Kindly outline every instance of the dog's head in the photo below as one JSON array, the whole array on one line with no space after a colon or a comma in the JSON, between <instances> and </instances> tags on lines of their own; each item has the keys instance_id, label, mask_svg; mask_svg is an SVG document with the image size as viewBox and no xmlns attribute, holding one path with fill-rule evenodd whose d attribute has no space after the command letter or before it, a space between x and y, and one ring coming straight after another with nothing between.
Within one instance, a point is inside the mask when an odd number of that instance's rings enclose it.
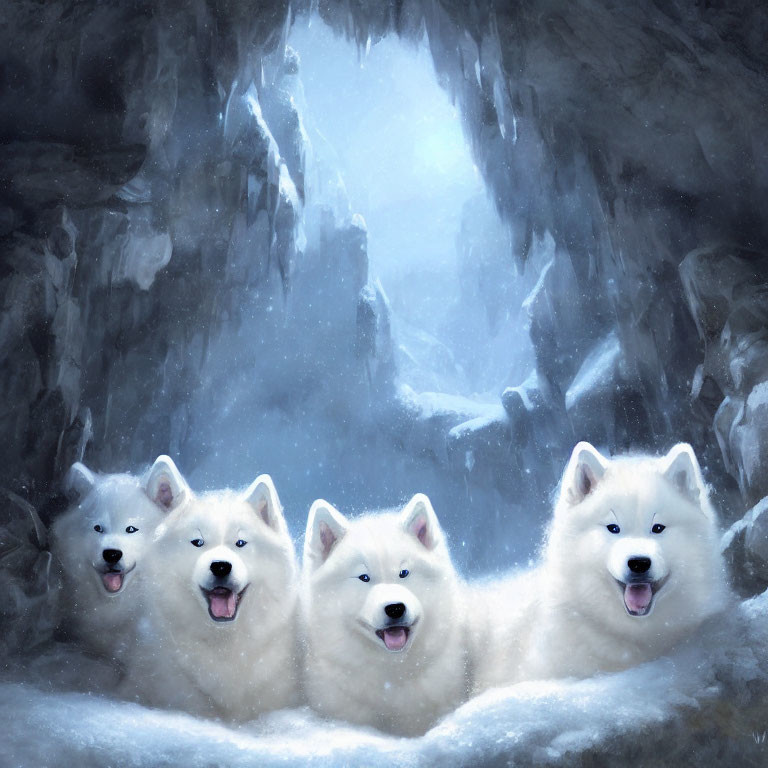
<instances>
[{"instance_id":1,"label":"dog's head","mask_svg":"<svg viewBox=\"0 0 768 768\"><path fill-rule=\"evenodd\" d=\"M96 475L80 462L73 464L65 479L64 490L75 506L54 525L54 548L64 562L68 577L87 580L97 585L99 594L112 598L125 592L152 541L154 532L166 513L182 504L188 494L188 489L172 459L160 455L142 481L128 474Z\"/></svg>"},{"instance_id":2,"label":"dog's head","mask_svg":"<svg viewBox=\"0 0 768 768\"><path fill-rule=\"evenodd\" d=\"M155 601L162 611L184 616L190 623L203 622L225 626L234 623L243 612L249 612L251 621L269 624L280 603L286 601L295 570L295 556L275 487L269 475L262 475L243 493L228 490L212 492L193 499L158 528L152 566L152 585Z\"/></svg>"},{"instance_id":3,"label":"dog's head","mask_svg":"<svg viewBox=\"0 0 768 768\"><path fill-rule=\"evenodd\" d=\"M353 633L383 653L405 653L424 634L426 625L439 632L442 622L448 622L453 608L454 574L443 533L428 497L417 493L401 512L367 516L351 522L327 502L318 499L310 510L305 540L304 561L306 587L309 591L308 606L317 637L324 636L329 643L342 642Z\"/></svg>"},{"instance_id":4,"label":"dog's head","mask_svg":"<svg viewBox=\"0 0 768 768\"><path fill-rule=\"evenodd\" d=\"M678 444L664 457L625 457L609 460L588 443L578 443L564 474L547 556L556 560L555 570L563 576L558 588L565 592L559 598L586 611L600 603L600 615L636 619L652 615L658 603L666 606L664 621L674 612L678 621L708 614L719 608L722 597L722 562L717 549L716 520L695 455L689 444ZM614 605L616 610L606 610L605 605Z\"/></svg>"}]
</instances>

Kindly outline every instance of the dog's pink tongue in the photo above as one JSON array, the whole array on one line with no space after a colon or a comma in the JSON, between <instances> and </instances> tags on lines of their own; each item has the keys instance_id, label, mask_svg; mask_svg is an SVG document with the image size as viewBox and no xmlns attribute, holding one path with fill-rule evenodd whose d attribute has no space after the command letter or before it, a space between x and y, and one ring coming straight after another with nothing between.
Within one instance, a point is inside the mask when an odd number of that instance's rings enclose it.
<instances>
[{"instance_id":1,"label":"dog's pink tongue","mask_svg":"<svg viewBox=\"0 0 768 768\"><path fill-rule=\"evenodd\" d=\"M104 585L107 590L112 593L119 591L123 582L123 573L107 572L102 575Z\"/></svg>"},{"instance_id":2,"label":"dog's pink tongue","mask_svg":"<svg viewBox=\"0 0 768 768\"><path fill-rule=\"evenodd\" d=\"M404 627L393 627L395 628L384 629L383 633L384 642L388 650L400 650L405 646L407 639L407 633Z\"/></svg>"},{"instance_id":3,"label":"dog's pink tongue","mask_svg":"<svg viewBox=\"0 0 768 768\"><path fill-rule=\"evenodd\" d=\"M630 611L637 613L641 613L647 609L652 599L652 590L651 585L647 583L641 584L626 584L624 595L625 604Z\"/></svg>"},{"instance_id":4,"label":"dog's pink tongue","mask_svg":"<svg viewBox=\"0 0 768 768\"><path fill-rule=\"evenodd\" d=\"M210 608L212 615L216 618L232 618L235 613L236 603L235 592L228 590L222 590L221 592L215 591L210 595Z\"/></svg>"}]
</instances>

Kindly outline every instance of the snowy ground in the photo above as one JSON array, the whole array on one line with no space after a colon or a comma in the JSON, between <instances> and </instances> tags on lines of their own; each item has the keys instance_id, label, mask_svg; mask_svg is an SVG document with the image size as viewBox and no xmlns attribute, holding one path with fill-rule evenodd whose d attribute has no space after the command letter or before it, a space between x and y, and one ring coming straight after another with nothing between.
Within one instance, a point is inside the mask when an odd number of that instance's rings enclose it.
<instances>
[{"instance_id":1,"label":"snowy ground","mask_svg":"<svg viewBox=\"0 0 768 768\"><path fill-rule=\"evenodd\" d=\"M720 619L703 628L695 642L679 649L674 656L618 674L582 681L534 682L490 691L464 705L420 739L401 739L321 720L307 709L279 712L244 726L233 726L172 712L150 710L137 705L91 694L54 691L40 683L41 671L50 674L56 663L15 672L15 678L35 676L39 683L9 682L0 684L0 719L4 732L0 745L0 766L287 766L330 765L361 766L602 765L763 765L768 764L768 601L767 594L741 604L727 620Z\"/></svg>"}]
</instances>

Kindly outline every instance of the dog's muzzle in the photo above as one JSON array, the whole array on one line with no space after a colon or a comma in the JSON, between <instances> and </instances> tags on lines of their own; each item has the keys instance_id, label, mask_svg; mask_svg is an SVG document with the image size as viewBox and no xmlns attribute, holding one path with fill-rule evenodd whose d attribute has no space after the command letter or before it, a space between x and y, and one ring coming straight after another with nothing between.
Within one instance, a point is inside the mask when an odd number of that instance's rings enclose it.
<instances>
[{"instance_id":1,"label":"dog's muzzle","mask_svg":"<svg viewBox=\"0 0 768 768\"><path fill-rule=\"evenodd\" d=\"M405 605L401 604L386 605L384 611L392 621L386 626L375 630L375 634L383 643L386 649L391 652L399 652L404 650L407 646L413 630L418 620L408 623L398 622L406 613Z\"/></svg>"},{"instance_id":2,"label":"dog's muzzle","mask_svg":"<svg viewBox=\"0 0 768 768\"><path fill-rule=\"evenodd\" d=\"M248 585L238 592L226 586L217 586L211 589L200 588L207 603L210 618L217 622L226 622L233 621L236 617L242 599Z\"/></svg>"},{"instance_id":3,"label":"dog's muzzle","mask_svg":"<svg viewBox=\"0 0 768 768\"><path fill-rule=\"evenodd\" d=\"M100 577L103 587L108 594L114 595L122 591L124 586L126 577L132 572L135 567L135 563L127 570L114 564L107 562L104 566L95 568Z\"/></svg>"},{"instance_id":4,"label":"dog's muzzle","mask_svg":"<svg viewBox=\"0 0 768 768\"><path fill-rule=\"evenodd\" d=\"M622 593L624 605L628 615L635 617L647 616L651 612L656 594L664 587L668 579L668 575L659 580L650 580L633 570L631 577L627 581L615 580Z\"/></svg>"}]
</instances>

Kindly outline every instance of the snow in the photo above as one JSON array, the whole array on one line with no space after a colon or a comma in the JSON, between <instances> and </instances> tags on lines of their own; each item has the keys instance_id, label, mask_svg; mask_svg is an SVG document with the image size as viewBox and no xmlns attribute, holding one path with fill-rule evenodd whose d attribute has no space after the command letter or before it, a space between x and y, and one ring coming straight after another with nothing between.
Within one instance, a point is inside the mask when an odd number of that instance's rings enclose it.
<instances>
[{"instance_id":1,"label":"snow","mask_svg":"<svg viewBox=\"0 0 768 768\"><path fill-rule=\"evenodd\" d=\"M459 708L420 739L403 739L320 719L307 708L273 713L253 723L235 726L174 712L150 710L131 703L91 694L46 691L27 682L0 683L0 719L6 726L0 745L0 764L21 766L44 765L199 766L288 766L337 765L370 767L454 765L579 765L594 755L609 755L620 764L623 756L632 757L633 764L650 765L663 753L671 761L675 754L683 756L683 764L701 764L706 759L739 755L742 764L749 764L750 753L764 757L760 723L765 723L765 696L768 685L768 656L765 639L768 628L768 597L768 593L738 605L731 616L703 627L696 639L669 657L621 673L584 680L538 681L488 691Z\"/></svg>"},{"instance_id":2,"label":"snow","mask_svg":"<svg viewBox=\"0 0 768 768\"><path fill-rule=\"evenodd\" d=\"M748 397L748 406L753 409L768 407L768 380L767 382L763 382L755 386Z\"/></svg>"},{"instance_id":3,"label":"snow","mask_svg":"<svg viewBox=\"0 0 768 768\"><path fill-rule=\"evenodd\" d=\"M493 404L479 403L467 397L436 392L424 392L418 393L406 384L400 386L399 393L401 400L417 409L421 418L426 419L438 416L453 416L462 420L479 419L495 420L503 415L503 407Z\"/></svg>"},{"instance_id":4,"label":"snow","mask_svg":"<svg viewBox=\"0 0 768 768\"><path fill-rule=\"evenodd\" d=\"M482 431L493 424L506 420L506 415L502 406L494 407L494 412L488 415L474 418L452 428L449 432L449 439L453 440L467 435L476 432Z\"/></svg>"}]
</instances>

